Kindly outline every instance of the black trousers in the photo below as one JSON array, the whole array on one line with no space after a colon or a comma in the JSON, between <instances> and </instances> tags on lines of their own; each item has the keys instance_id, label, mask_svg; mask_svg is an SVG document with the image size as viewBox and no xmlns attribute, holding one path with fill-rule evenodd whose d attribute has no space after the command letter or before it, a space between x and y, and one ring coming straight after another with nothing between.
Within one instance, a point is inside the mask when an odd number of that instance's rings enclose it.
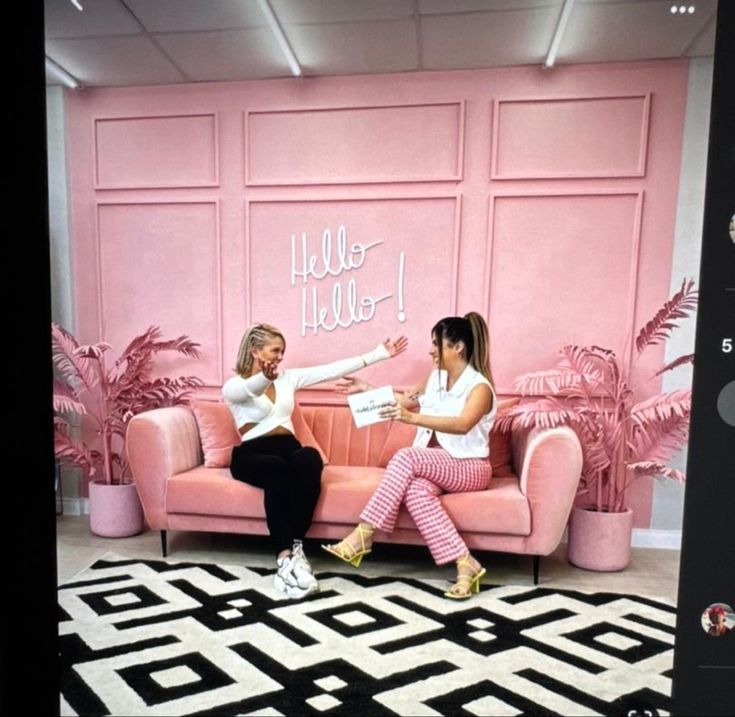
<instances>
[{"instance_id":1,"label":"black trousers","mask_svg":"<svg viewBox=\"0 0 735 717\"><path fill-rule=\"evenodd\" d=\"M283 550L291 549L294 539L302 539L310 527L313 514L320 493L323 462L318 451L310 447L303 447L293 435L272 435L248 440L233 448L230 470L234 478L264 490L264 505L268 527L277 554Z\"/></svg>"}]
</instances>

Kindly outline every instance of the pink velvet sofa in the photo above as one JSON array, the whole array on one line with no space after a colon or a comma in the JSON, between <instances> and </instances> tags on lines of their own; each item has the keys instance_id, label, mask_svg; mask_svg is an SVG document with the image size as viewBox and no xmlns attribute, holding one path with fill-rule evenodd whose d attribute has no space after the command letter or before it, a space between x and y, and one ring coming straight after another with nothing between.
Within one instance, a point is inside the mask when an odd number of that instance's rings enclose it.
<instances>
[{"instance_id":1,"label":"pink velvet sofa","mask_svg":"<svg viewBox=\"0 0 735 717\"><path fill-rule=\"evenodd\" d=\"M232 479L228 469L230 447L239 439L223 404L197 402L197 409L186 407L162 408L139 414L130 421L127 434L127 454L149 528L160 531L163 556L167 555L167 531L204 531L267 535L262 491ZM491 435L492 478L486 491L446 494L440 498L471 550L506 552L533 556L534 583L538 582L540 558L555 550L563 536L580 478L582 455L578 438L570 428L558 428ZM307 538L340 539L358 520L359 513L381 477L388 460L399 447L411 445L414 429L401 423L383 422L357 430L346 405L303 406L294 418L296 433L303 444L317 447L325 459L320 499ZM376 541L411 544L423 543L408 513L402 510L394 533L376 533ZM217 420L207 425L199 408L217 412ZM222 421L229 422L226 436L220 435Z\"/></svg>"}]
</instances>

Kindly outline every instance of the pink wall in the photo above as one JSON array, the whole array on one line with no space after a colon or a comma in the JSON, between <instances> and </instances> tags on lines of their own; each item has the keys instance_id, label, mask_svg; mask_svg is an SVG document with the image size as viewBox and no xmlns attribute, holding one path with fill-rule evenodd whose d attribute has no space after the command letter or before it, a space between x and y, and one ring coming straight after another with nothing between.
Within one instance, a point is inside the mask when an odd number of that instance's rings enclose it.
<instances>
[{"instance_id":1,"label":"pink wall","mask_svg":"<svg viewBox=\"0 0 735 717\"><path fill-rule=\"evenodd\" d=\"M195 365L170 363L166 368L201 375L213 395L230 373L242 332L251 321L274 322L286 332L290 365L325 361L366 349L387 336L409 335L409 354L392 365L368 368L365 377L402 386L427 371L428 331L437 318L474 309L486 314L491 331L493 368L500 393L508 396L514 375L551 366L558 348L570 342L596 343L629 355L631 334L668 296L687 74L685 61L559 67L546 73L536 67L97 90L67 95L77 333L83 342L103 338L118 347L153 322L169 336L187 333L204 346L204 357ZM649 525L651 489L640 483L633 497L637 526ZM653 350L640 375L645 379L662 355ZM334 401L334 393L312 392L312 400ZM650 381L643 390L652 394L658 387Z\"/></svg>"}]
</instances>

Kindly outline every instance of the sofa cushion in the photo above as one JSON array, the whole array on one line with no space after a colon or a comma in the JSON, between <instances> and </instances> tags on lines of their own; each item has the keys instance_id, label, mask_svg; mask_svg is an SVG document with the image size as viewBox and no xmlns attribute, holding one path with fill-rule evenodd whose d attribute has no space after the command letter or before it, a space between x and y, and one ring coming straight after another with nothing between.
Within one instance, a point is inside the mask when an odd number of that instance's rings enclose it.
<instances>
[{"instance_id":1,"label":"sofa cushion","mask_svg":"<svg viewBox=\"0 0 735 717\"><path fill-rule=\"evenodd\" d=\"M169 478L166 499L166 511L171 514L206 515L265 519L263 491L248 484L235 480L225 468L214 469L201 466ZM493 479L488 489L476 492L444 494L439 499L460 532L503 533L514 535L530 535L530 512L527 500L520 491L517 477L512 475ZM383 468L356 466L328 466L323 470L321 495L312 522L351 525L359 521L359 515L376 488L383 474ZM399 514L397 527L415 529L413 520L403 507Z\"/></svg>"},{"instance_id":2,"label":"sofa cushion","mask_svg":"<svg viewBox=\"0 0 735 717\"><path fill-rule=\"evenodd\" d=\"M510 431L504 433L497 429L497 423L495 423L489 435L490 449L490 458L493 470L493 476L497 477L511 475L513 472L513 457L511 435ZM496 420L502 415L507 413L520 402L520 396L508 399L504 399L498 402L498 406L496 414Z\"/></svg>"},{"instance_id":3,"label":"sofa cushion","mask_svg":"<svg viewBox=\"0 0 735 717\"><path fill-rule=\"evenodd\" d=\"M530 506L527 500L520 490L518 477L512 474L502 477L493 477L487 490L473 492L442 494L439 500L460 532L501 533L516 535L529 535L531 528ZM383 474L383 469L372 467L358 467L330 466L322 474L322 491L312 522L352 524L358 522L360 514L376 488ZM402 507L397 522L397 528L416 529L409 513Z\"/></svg>"},{"instance_id":4,"label":"sofa cushion","mask_svg":"<svg viewBox=\"0 0 735 717\"><path fill-rule=\"evenodd\" d=\"M166 512L171 513L178 513L202 515L264 517L263 498L263 490L232 478L228 468L208 468L200 466L191 470L173 476L168 480L166 496Z\"/></svg>"},{"instance_id":5,"label":"sofa cushion","mask_svg":"<svg viewBox=\"0 0 735 717\"><path fill-rule=\"evenodd\" d=\"M225 403L218 401L195 400L191 402L191 407L197 422L203 453L205 467L216 468L229 467L231 458L232 448L240 444L241 439L230 410ZM296 402L292 416L296 436L303 446L309 446L315 448L319 453L326 466L328 459L302 415L298 404Z\"/></svg>"},{"instance_id":6,"label":"sofa cushion","mask_svg":"<svg viewBox=\"0 0 735 717\"><path fill-rule=\"evenodd\" d=\"M231 412L227 406L221 402L200 400L193 400L190 405L197 423L202 448L205 467L229 467L232 448L240 443L240 437Z\"/></svg>"}]
</instances>

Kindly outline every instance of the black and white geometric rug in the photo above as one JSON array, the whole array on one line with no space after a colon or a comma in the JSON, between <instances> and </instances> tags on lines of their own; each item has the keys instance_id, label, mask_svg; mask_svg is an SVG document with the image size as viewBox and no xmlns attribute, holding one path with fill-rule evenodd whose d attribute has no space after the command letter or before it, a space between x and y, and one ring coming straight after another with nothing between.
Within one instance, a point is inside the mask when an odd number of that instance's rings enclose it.
<instances>
[{"instance_id":1,"label":"black and white geometric rug","mask_svg":"<svg viewBox=\"0 0 735 717\"><path fill-rule=\"evenodd\" d=\"M386 715L624 715L633 709L653 715L670 714L675 608L665 601L608 593L590 593L525 586L483 586L481 593L464 602L443 598L444 581L364 577L359 571L318 573L321 592L300 601L279 600L272 587L272 569L134 560L111 555L96 563L59 588L62 715L348 715L355 717Z\"/></svg>"}]
</instances>

